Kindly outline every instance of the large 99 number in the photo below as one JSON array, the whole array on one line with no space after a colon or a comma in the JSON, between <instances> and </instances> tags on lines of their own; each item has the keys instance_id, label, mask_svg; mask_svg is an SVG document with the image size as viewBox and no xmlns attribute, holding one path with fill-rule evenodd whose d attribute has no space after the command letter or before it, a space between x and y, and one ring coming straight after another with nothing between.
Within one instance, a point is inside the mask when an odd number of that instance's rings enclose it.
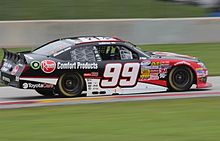
<instances>
[{"instance_id":1,"label":"large 99 number","mask_svg":"<svg viewBox=\"0 0 220 141\"><path fill-rule=\"evenodd\" d=\"M124 66L120 63L113 63L109 64L106 64L102 80L101 79L100 86L103 87L114 87L118 86L123 87L131 87L136 85L138 75L139 71L140 65L139 63L125 63Z\"/></svg>"}]
</instances>

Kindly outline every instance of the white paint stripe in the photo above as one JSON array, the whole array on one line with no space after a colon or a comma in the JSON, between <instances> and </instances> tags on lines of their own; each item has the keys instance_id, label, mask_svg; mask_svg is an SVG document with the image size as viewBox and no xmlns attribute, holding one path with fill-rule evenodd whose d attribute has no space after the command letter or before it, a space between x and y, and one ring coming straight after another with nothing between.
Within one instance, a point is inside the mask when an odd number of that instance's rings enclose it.
<instances>
[{"instance_id":1,"label":"white paint stripe","mask_svg":"<svg viewBox=\"0 0 220 141\"><path fill-rule=\"evenodd\" d=\"M31 81L45 83L56 85L58 80L58 78L27 78L23 77L19 79L22 80Z\"/></svg>"},{"instance_id":2,"label":"white paint stripe","mask_svg":"<svg viewBox=\"0 0 220 141\"><path fill-rule=\"evenodd\" d=\"M105 22L109 21L109 22L113 21L111 22L120 21L118 22L122 21L126 21L124 22L129 21L163 21L170 20L172 21L177 20L181 21L182 20L220 20L220 17L198 17L194 18L141 18L125 19L78 19L68 20L70 19L62 20L23 20L7 21L0 21L0 23L43 23L60 22Z\"/></svg>"}]
</instances>

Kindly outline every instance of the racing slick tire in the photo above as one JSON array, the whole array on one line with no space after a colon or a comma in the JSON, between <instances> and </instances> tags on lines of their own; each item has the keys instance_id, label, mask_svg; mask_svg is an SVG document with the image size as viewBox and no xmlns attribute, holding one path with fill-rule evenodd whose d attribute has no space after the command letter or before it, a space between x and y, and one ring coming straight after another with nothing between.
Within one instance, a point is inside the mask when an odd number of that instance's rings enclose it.
<instances>
[{"instance_id":1,"label":"racing slick tire","mask_svg":"<svg viewBox=\"0 0 220 141\"><path fill-rule=\"evenodd\" d=\"M78 73L66 73L64 74L59 78L57 88L58 86L58 93L60 97L75 97L80 96L84 88L84 80L82 76Z\"/></svg>"},{"instance_id":2,"label":"racing slick tire","mask_svg":"<svg viewBox=\"0 0 220 141\"><path fill-rule=\"evenodd\" d=\"M171 70L168 77L168 87L170 91L185 91L190 89L194 81L194 75L192 71L189 67L185 66L178 66L171 69Z\"/></svg>"},{"instance_id":3,"label":"racing slick tire","mask_svg":"<svg viewBox=\"0 0 220 141\"><path fill-rule=\"evenodd\" d=\"M35 89L36 92L44 96L49 97L53 97L54 96L53 89L42 89L38 88L40 89Z\"/></svg>"}]
</instances>

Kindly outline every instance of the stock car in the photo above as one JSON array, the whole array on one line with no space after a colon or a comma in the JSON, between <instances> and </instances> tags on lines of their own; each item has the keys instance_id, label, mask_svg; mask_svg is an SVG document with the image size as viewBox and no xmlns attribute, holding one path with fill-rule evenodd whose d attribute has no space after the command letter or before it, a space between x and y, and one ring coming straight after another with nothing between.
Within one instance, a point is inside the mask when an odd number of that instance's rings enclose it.
<instances>
[{"instance_id":1,"label":"stock car","mask_svg":"<svg viewBox=\"0 0 220 141\"><path fill-rule=\"evenodd\" d=\"M143 51L128 41L124 41L116 37L92 36L82 36L78 37L74 37L58 39L47 43L31 51L14 53L4 49L4 57L1 64L0 78L2 83L11 86L23 89L34 89L40 94L46 96L75 97L84 94L88 96L124 94L145 93L167 91L188 91L194 83L197 88L206 88L211 86L211 84L207 82L208 71L203 62L194 57L166 52Z\"/></svg>"}]
</instances>

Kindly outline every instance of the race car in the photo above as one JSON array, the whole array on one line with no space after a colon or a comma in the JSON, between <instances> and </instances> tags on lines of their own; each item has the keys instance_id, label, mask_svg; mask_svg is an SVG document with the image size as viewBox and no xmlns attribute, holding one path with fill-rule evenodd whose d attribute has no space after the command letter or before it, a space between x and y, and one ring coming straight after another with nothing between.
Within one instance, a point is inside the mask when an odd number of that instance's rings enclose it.
<instances>
[{"instance_id":1,"label":"race car","mask_svg":"<svg viewBox=\"0 0 220 141\"><path fill-rule=\"evenodd\" d=\"M1 64L0 78L3 83L7 85L23 89L34 89L40 94L46 96L75 97L85 94L88 96L111 95L118 94L122 95L127 94L145 93L167 91L188 91L194 83L197 88L206 88L211 86L211 84L207 82L208 71L204 64L198 59L194 57L172 53L164 52L143 51L131 43L120 39L116 37L94 36L82 36L78 37L74 37L58 39L47 43L33 50L34 51L13 53L4 49L4 57Z\"/></svg>"}]
</instances>

